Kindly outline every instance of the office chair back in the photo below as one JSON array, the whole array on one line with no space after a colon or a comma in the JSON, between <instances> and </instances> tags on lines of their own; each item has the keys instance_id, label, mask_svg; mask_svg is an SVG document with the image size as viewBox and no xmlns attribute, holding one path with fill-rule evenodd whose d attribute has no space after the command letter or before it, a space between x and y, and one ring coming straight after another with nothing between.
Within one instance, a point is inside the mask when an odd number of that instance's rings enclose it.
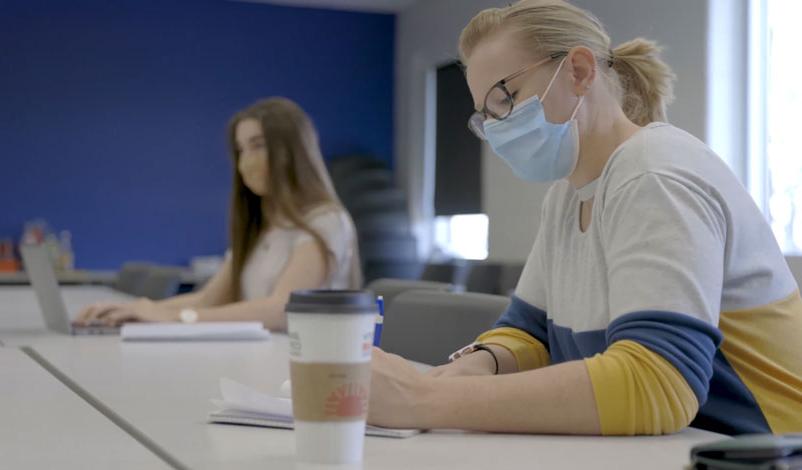
<instances>
[{"instance_id":1,"label":"office chair back","mask_svg":"<svg viewBox=\"0 0 802 470\"><path fill-rule=\"evenodd\" d=\"M385 350L402 356L408 359L432 365L446 364L449 354L475 340L478 335L490 328L509 305L509 298L485 294L469 293L453 293L429 290L408 290L397 295L387 309L385 314L381 347Z\"/></svg>"},{"instance_id":2,"label":"office chair back","mask_svg":"<svg viewBox=\"0 0 802 470\"><path fill-rule=\"evenodd\" d=\"M142 296L141 289L150 269L153 265L152 263L134 261L123 264L118 273L117 280L114 285L114 288L119 291L134 296Z\"/></svg>"},{"instance_id":3,"label":"office chair back","mask_svg":"<svg viewBox=\"0 0 802 470\"><path fill-rule=\"evenodd\" d=\"M377 295L381 295L384 299L387 308L398 295L404 292L412 290L420 291L421 290L446 292L450 292L454 291L454 285L447 283L426 281L410 279L384 278L373 280L366 287Z\"/></svg>"},{"instance_id":4,"label":"office chair back","mask_svg":"<svg viewBox=\"0 0 802 470\"><path fill-rule=\"evenodd\" d=\"M183 270L181 268L171 267L153 266L148 271L147 275L141 285L139 295L154 300L161 300L176 295L180 288Z\"/></svg>"}]
</instances>

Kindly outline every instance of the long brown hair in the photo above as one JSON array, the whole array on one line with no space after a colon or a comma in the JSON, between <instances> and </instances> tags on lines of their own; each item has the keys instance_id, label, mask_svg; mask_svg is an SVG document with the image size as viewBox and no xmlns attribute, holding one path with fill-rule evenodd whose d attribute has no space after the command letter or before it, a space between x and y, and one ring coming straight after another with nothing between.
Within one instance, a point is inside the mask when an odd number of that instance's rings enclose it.
<instances>
[{"instance_id":1,"label":"long brown hair","mask_svg":"<svg viewBox=\"0 0 802 470\"><path fill-rule=\"evenodd\" d=\"M295 227L309 234L314 240L324 258L326 277L331 274L333 253L321 235L304 220L310 210L323 206L344 210L335 192L321 154L317 133L309 116L294 102L286 98L274 97L259 101L234 115L228 124L228 139L234 167L230 220L230 236L232 256L232 290L235 300L241 297L241 274L247 259L263 231L276 227ZM263 197L256 194L246 187L238 170L239 153L235 135L237 125L246 118L259 121L263 134L266 148L268 168L267 194ZM351 284L362 282L358 263L353 263ZM355 243L353 256L358 259Z\"/></svg>"}]
</instances>

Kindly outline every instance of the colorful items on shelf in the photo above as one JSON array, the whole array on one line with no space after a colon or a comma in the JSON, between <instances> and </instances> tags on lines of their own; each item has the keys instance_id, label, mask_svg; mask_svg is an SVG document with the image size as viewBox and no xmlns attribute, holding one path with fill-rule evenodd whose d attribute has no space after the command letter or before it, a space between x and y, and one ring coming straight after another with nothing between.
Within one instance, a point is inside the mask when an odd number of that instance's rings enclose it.
<instances>
[{"instance_id":1,"label":"colorful items on shelf","mask_svg":"<svg viewBox=\"0 0 802 470\"><path fill-rule=\"evenodd\" d=\"M9 239L2 239L0 242L0 272L14 272L20 270L20 263L15 257L13 240Z\"/></svg>"},{"instance_id":2,"label":"colorful items on shelf","mask_svg":"<svg viewBox=\"0 0 802 470\"><path fill-rule=\"evenodd\" d=\"M72 239L70 231L62 230L58 236L50 229L46 221L38 219L26 223L23 232L21 239L21 245L43 245L47 247L49 253L55 269L61 271L68 271L74 269L74 254L72 248ZM13 247L12 243L11 257L14 258ZM17 269L19 269L19 263L17 263Z\"/></svg>"}]
</instances>

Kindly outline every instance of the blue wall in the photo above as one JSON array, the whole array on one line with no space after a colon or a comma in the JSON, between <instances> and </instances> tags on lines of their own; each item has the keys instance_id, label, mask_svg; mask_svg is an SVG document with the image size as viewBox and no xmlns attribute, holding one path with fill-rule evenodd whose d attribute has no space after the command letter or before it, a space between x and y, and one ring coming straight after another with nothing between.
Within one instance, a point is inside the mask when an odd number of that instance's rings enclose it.
<instances>
[{"instance_id":1,"label":"blue wall","mask_svg":"<svg viewBox=\"0 0 802 470\"><path fill-rule=\"evenodd\" d=\"M394 42L394 16L284 7L219 0L50 0L0 0L0 236L18 237L25 219L45 217L55 229L71 229L79 268L115 268L130 258L166 263L186 263L191 256L222 253L227 246L227 219L231 166L225 143L225 123L234 112L263 96L282 95L297 100L310 114L318 127L325 156L365 151L391 163Z\"/></svg>"}]
</instances>

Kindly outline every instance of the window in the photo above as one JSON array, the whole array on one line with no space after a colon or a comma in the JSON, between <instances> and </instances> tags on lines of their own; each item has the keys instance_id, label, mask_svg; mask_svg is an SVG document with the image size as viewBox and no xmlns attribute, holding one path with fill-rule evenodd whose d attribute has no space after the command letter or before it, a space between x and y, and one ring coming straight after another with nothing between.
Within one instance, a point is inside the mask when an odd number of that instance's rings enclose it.
<instances>
[{"instance_id":1,"label":"window","mask_svg":"<svg viewBox=\"0 0 802 470\"><path fill-rule=\"evenodd\" d=\"M434 231L435 259L442 257L447 258L482 260L488 258L488 241L489 219L482 211L481 157L482 143L468 130L467 121L474 110L473 102L461 67L456 63L449 63L437 68L436 135L436 159L434 205L435 213Z\"/></svg>"},{"instance_id":2,"label":"window","mask_svg":"<svg viewBox=\"0 0 802 470\"><path fill-rule=\"evenodd\" d=\"M799 137L800 129L798 116L802 110L802 87L799 83L799 78L802 74L802 62L796 59L800 40L798 19L802 17L802 3L798 0L753 0L751 5L750 86L750 143L749 188L758 205L764 210L782 250L787 254L802 254L802 141Z\"/></svg>"},{"instance_id":3,"label":"window","mask_svg":"<svg viewBox=\"0 0 802 470\"><path fill-rule=\"evenodd\" d=\"M435 218L435 232L434 243L439 252L449 258L476 260L485 260L488 256L488 240L489 220L486 214L463 214L451 216L439 216Z\"/></svg>"},{"instance_id":4,"label":"window","mask_svg":"<svg viewBox=\"0 0 802 470\"><path fill-rule=\"evenodd\" d=\"M451 63L437 68L436 137L436 158L434 203L436 216L480 213L482 196L481 175L481 141L475 137L468 128L468 119L474 111L473 101L462 69L457 63Z\"/></svg>"}]
</instances>

